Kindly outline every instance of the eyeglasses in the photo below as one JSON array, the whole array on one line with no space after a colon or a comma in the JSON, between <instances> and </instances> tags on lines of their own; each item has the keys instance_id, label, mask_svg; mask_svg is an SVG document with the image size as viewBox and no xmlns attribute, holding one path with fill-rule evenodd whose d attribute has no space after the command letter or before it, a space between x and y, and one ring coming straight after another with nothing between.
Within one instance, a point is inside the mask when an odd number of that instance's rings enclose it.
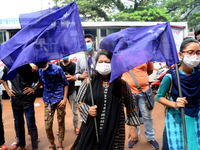
<instances>
[{"instance_id":1,"label":"eyeglasses","mask_svg":"<svg viewBox=\"0 0 200 150\"><path fill-rule=\"evenodd\" d=\"M199 55L200 55L200 50L196 51L192 50L189 50L181 52L183 53L187 53L189 55L196 55L194 54Z\"/></svg>"}]
</instances>

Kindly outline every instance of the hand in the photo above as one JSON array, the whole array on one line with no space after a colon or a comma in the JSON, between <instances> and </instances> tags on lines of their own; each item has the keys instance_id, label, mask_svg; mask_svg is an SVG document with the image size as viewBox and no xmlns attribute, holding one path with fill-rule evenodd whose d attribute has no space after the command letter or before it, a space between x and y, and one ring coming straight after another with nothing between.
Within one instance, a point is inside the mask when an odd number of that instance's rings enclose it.
<instances>
[{"instance_id":1,"label":"hand","mask_svg":"<svg viewBox=\"0 0 200 150\"><path fill-rule=\"evenodd\" d=\"M92 106L89 108L89 112L88 112L90 116L94 117L97 116L97 106L95 104L94 106Z\"/></svg>"},{"instance_id":2,"label":"hand","mask_svg":"<svg viewBox=\"0 0 200 150\"><path fill-rule=\"evenodd\" d=\"M67 79L68 78L69 78L73 75L65 75Z\"/></svg>"},{"instance_id":3,"label":"hand","mask_svg":"<svg viewBox=\"0 0 200 150\"><path fill-rule=\"evenodd\" d=\"M177 98L175 103L174 108L178 108L177 109L181 107L185 107L185 103L186 105L188 103L186 99L186 97L182 97L184 98Z\"/></svg>"},{"instance_id":4,"label":"hand","mask_svg":"<svg viewBox=\"0 0 200 150\"><path fill-rule=\"evenodd\" d=\"M59 110L60 109L65 108L67 100L63 100L65 99L61 100L59 104L58 105Z\"/></svg>"},{"instance_id":5,"label":"hand","mask_svg":"<svg viewBox=\"0 0 200 150\"><path fill-rule=\"evenodd\" d=\"M138 138L138 134L137 127L135 126L131 126L130 129L128 136L128 140L130 138L131 139L131 143L137 140Z\"/></svg>"},{"instance_id":6,"label":"hand","mask_svg":"<svg viewBox=\"0 0 200 150\"><path fill-rule=\"evenodd\" d=\"M14 90L10 89L6 91L8 92L7 93L9 97L15 97L15 93L16 93Z\"/></svg>"},{"instance_id":7,"label":"hand","mask_svg":"<svg viewBox=\"0 0 200 150\"><path fill-rule=\"evenodd\" d=\"M24 89L23 93L27 95L34 93L35 93L35 90L29 87L28 87L24 88Z\"/></svg>"},{"instance_id":8,"label":"hand","mask_svg":"<svg viewBox=\"0 0 200 150\"><path fill-rule=\"evenodd\" d=\"M84 78L88 77L88 72L86 71L82 74Z\"/></svg>"},{"instance_id":9,"label":"hand","mask_svg":"<svg viewBox=\"0 0 200 150\"><path fill-rule=\"evenodd\" d=\"M31 69L32 67L32 72L35 72L36 73L38 69L36 65L32 63L30 63Z\"/></svg>"},{"instance_id":10,"label":"hand","mask_svg":"<svg viewBox=\"0 0 200 150\"><path fill-rule=\"evenodd\" d=\"M0 84L1 84L5 81L2 80L0 80Z\"/></svg>"}]
</instances>

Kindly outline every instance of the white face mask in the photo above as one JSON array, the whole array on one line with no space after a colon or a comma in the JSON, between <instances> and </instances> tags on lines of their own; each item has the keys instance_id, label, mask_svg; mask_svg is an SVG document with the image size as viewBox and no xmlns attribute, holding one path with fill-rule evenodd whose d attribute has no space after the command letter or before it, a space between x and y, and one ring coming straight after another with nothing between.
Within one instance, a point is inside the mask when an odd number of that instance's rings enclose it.
<instances>
[{"instance_id":1,"label":"white face mask","mask_svg":"<svg viewBox=\"0 0 200 150\"><path fill-rule=\"evenodd\" d=\"M185 65L189 68L193 68L197 66L199 64L200 60L200 56L194 55L184 55L184 57L183 61Z\"/></svg>"},{"instance_id":2,"label":"white face mask","mask_svg":"<svg viewBox=\"0 0 200 150\"><path fill-rule=\"evenodd\" d=\"M48 62L46 66L46 67L40 69L44 71L47 70L47 69L49 66Z\"/></svg>"},{"instance_id":3,"label":"white face mask","mask_svg":"<svg viewBox=\"0 0 200 150\"><path fill-rule=\"evenodd\" d=\"M108 75L111 71L111 64L109 63L98 63L96 67L96 70L102 75Z\"/></svg>"}]
</instances>

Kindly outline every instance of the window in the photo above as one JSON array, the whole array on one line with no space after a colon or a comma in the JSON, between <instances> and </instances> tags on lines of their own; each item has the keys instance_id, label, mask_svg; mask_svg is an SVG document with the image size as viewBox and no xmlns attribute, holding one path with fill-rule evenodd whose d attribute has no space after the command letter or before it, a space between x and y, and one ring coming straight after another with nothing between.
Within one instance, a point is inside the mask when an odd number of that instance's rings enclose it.
<instances>
[{"instance_id":1,"label":"window","mask_svg":"<svg viewBox=\"0 0 200 150\"><path fill-rule=\"evenodd\" d=\"M108 29L108 34L110 34L121 31L121 28L112 28Z\"/></svg>"}]
</instances>

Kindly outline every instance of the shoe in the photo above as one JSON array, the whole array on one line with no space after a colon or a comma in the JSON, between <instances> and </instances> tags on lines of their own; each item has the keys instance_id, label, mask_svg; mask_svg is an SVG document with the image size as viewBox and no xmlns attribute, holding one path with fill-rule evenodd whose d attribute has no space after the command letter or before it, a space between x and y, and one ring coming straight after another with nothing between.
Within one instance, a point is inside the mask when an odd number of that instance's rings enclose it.
<instances>
[{"instance_id":1,"label":"shoe","mask_svg":"<svg viewBox=\"0 0 200 150\"><path fill-rule=\"evenodd\" d=\"M133 148L136 144L138 142L138 138L136 141L130 142L132 141L131 139L128 143L128 147L130 148Z\"/></svg>"},{"instance_id":2,"label":"shoe","mask_svg":"<svg viewBox=\"0 0 200 150\"><path fill-rule=\"evenodd\" d=\"M157 141L155 139L150 141L149 142L154 149L159 149L159 145Z\"/></svg>"},{"instance_id":3,"label":"shoe","mask_svg":"<svg viewBox=\"0 0 200 150\"><path fill-rule=\"evenodd\" d=\"M8 150L10 148L6 145L3 145L0 149L1 150Z\"/></svg>"},{"instance_id":4,"label":"shoe","mask_svg":"<svg viewBox=\"0 0 200 150\"><path fill-rule=\"evenodd\" d=\"M56 145L52 146L49 146L49 150L50 149L56 150Z\"/></svg>"},{"instance_id":5,"label":"shoe","mask_svg":"<svg viewBox=\"0 0 200 150\"><path fill-rule=\"evenodd\" d=\"M64 150L64 147L62 146L57 146L57 150L58 148L62 148L62 150Z\"/></svg>"},{"instance_id":6,"label":"shoe","mask_svg":"<svg viewBox=\"0 0 200 150\"><path fill-rule=\"evenodd\" d=\"M76 127L75 129L74 127L75 134L78 135L80 130L80 129Z\"/></svg>"},{"instance_id":7,"label":"shoe","mask_svg":"<svg viewBox=\"0 0 200 150\"><path fill-rule=\"evenodd\" d=\"M11 150L16 150L19 146L19 142L16 142L16 141L12 143L10 147Z\"/></svg>"}]
</instances>

